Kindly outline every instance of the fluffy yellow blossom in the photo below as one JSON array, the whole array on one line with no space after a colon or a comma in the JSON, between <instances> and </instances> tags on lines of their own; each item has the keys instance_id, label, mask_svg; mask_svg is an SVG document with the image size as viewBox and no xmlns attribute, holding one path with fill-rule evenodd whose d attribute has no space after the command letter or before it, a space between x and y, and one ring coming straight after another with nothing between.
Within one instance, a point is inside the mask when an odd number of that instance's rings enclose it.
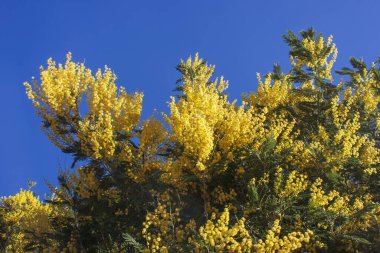
<instances>
[{"instance_id":1,"label":"fluffy yellow blossom","mask_svg":"<svg viewBox=\"0 0 380 253\"><path fill-rule=\"evenodd\" d=\"M175 237L175 235L180 233L175 225L180 221L178 208L172 210L169 206L159 203L156 209L152 212L147 213L145 220L143 224L142 235L146 242L147 246L148 252L169 252L165 244L169 244ZM172 229L176 228L175 231Z\"/></svg>"},{"instance_id":2,"label":"fluffy yellow blossom","mask_svg":"<svg viewBox=\"0 0 380 253\"><path fill-rule=\"evenodd\" d=\"M320 139L325 142L329 141L330 137L325 127L324 127L320 125L318 127L318 134Z\"/></svg>"},{"instance_id":3,"label":"fluffy yellow blossom","mask_svg":"<svg viewBox=\"0 0 380 253\"><path fill-rule=\"evenodd\" d=\"M366 168L368 169L364 169L364 172L369 175L376 174L377 174L378 170L377 168Z\"/></svg>"},{"instance_id":4,"label":"fluffy yellow blossom","mask_svg":"<svg viewBox=\"0 0 380 253\"><path fill-rule=\"evenodd\" d=\"M222 205L227 203L234 199L237 195L237 194L234 189L230 189L230 191L229 192L225 192L221 186L217 186L213 191L211 194L213 198L215 203Z\"/></svg>"},{"instance_id":5,"label":"fluffy yellow blossom","mask_svg":"<svg viewBox=\"0 0 380 253\"><path fill-rule=\"evenodd\" d=\"M106 66L104 72L98 70L94 77L89 69L82 64L78 64L71 61L71 56L69 52L65 66L57 65L53 60L49 59L47 69L40 68L40 84L34 79L32 80L33 86L25 82L28 97L32 100L38 114L44 119L44 129L51 141L62 150L72 149L79 142L82 153L96 159L113 157L116 149L120 149L117 155L127 161L131 155L131 148L127 140L133 136L131 132L139 123L143 97L142 93L127 94L123 87L117 88L115 83L116 75ZM80 110L81 101L86 95L88 112L82 118Z\"/></svg>"},{"instance_id":6,"label":"fluffy yellow blossom","mask_svg":"<svg viewBox=\"0 0 380 253\"><path fill-rule=\"evenodd\" d=\"M209 250L210 249L217 252L251 252L253 244L249 233L246 229L244 224L245 220L244 218L241 219L231 227L229 226L230 220L230 216L229 211L226 207L217 220L215 212L212 214L211 219L206 222L205 226L201 226L199 230L200 235L205 244L209 246ZM200 245L196 245L199 251Z\"/></svg>"},{"instance_id":7,"label":"fluffy yellow blossom","mask_svg":"<svg viewBox=\"0 0 380 253\"><path fill-rule=\"evenodd\" d=\"M28 245L34 247L39 247L35 243L35 237L40 237L53 230L48 217L54 212L51 205L42 203L30 190L21 190L20 192L13 196L2 198L0 204L0 215L3 222L4 222L5 228L4 234L0 235L5 238L6 246L6 252L30 252L23 249Z\"/></svg>"},{"instance_id":8,"label":"fluffy yellow blossom","mask_svg":"<svg viewBox=\"0 0 380 253\"><path fill-rule=\"evenodd\" d=\"M352 99L356 100L358 102L363 104L363 109L362 113L365 118L370 114L376 113L377 107L380 101L380 97L376 90L379 86L379 84L375 76L375 72L372 70L377 68L373 64L370 70L365 69L361 72L356 72L354 76L354 80L356 87L352 95Z\"/></svg>"},{"instance_id":9,"label":"fluffy yellow blossom","mask_svg":"<svg viewBox=\"0 0 380 253\"><path fill-rule=\"evenodd\" d=\"M270 177L269 173L265 172L262 177L258 180L258 185L267 185L269 183ZM253 179L250 181L254 184L255 184L255 180Z\"/></svg>"},{"instance_id":10,"label":"fluffy yellow blossom","mask_svg":"<svg viewBox=\"0 0 380 253\"><path fill-rule=\"evenodd\" d=\"M49 127L49 131L46 132L50 140L59 148L63 148L73 144L76 138L71 134L61 134L64 132L68 132L77 126L79 118L79 108L83 95L86 91L89 84L95 81L89 69L85 68L84 64L79 64L71 62L71 54L68 52L66 62L64 66L55 63L51 58L47 61L47 68L40 67L40 78L41 82L39 85L37 80L32 77L32 85L27 82L24 83L28 97L32 102L38 113Z\"/></svg>"},{"instance_id":11,"label":"fluffy yellow blossom","mask_svg":"<svg viewBox=\"0 0 380 253\"><path fill-rule=\"evenodd\" d=\"M94 82L90 83L87 95L87 100L89 112L79 125L78 138L82 144L82 149L89 155L96 159L103 158L109 158L113 156L118 144L117 135L126 136L123 138L130 138L132 129L138 125L142 108L142 99L143 95L139 92L132 95L127 94L123 87L118 89L115 83L116 75L106 66L103 74L99 69L96 74L96 78ZM128 160L131 154L130 146L125 141L119 144L121 150L119 156L123 159Z\"/></svg>"},{"instance_id":12,"label":"fluffy yellow blossom","mask_svg":"<svg viewBox=\"0 0 380 253\"><path fill-rule=\"evenodd\" d=\"M221 95L221 93L226 87L224 80L209 82L209 71L204 70L197 73L205 76L192 79L189 77L184 76L183 95L177 102L173 97L169 105L170 107L170 116L164 115L170 126L171 131L170 140L177 143L182 146L184 150L182 159L187 159L188 167L196 173L206 170L209 163L213 162L212 155L217 155L216 149L220 149L227 159L231 160L233 151L245 145L254 145L253 148L257 149L263 142L265 114L256 111L251 108L245 108L245 104L238 106L227 101L227 96ZM189 66L196 72L201 60L195 57L194 61L188 60ZM207 65L202 65L202 68L213 68Z\"/></svg>"},{"instance_id":13,"label":"fluffy yellow blossom","mask_svg":"<svg viewBox=\"0 0 380 253\"><path fill-rule=\"evenodd\" d=\"M282 252L280 253L292 252L308 244L310 240L313 235L313 232L309 230L303 233L301 232L292 232L281 238L280 239L279 235L281 231L281 227L279 224L280 220L275 220L275 221L271 229L267 233L266 237L264 241L260 239L257 244L254 245L255 252L263 253L268 252Z\"/></svg>"},{"instance_id":14,"label":"fluffy yellow blossom","mask_svg":"<svg viewBox=\"0 0 380 253\"><path fill-rule=\"evenodd\" d=\"M268 109L273 109L291 102L292 98L292 92L291 94L292 87L289 81L289 76L285 76L280 80L276 80L272 82L272 79L270 75L266 77L264 83L259 73L257 73L258 85L257 94L252 93L245 96L245 100L252 106L256 105L268 107Z\"/></svg>"},{"instance_id":15,"label":"fluffy yellow blossom","mask_svg":"<svg viewBox=\"0 0 380 253\"><path fill-rule=\"evenodd\" d=\"M306 58L302 59L298 58L292 58L292 64L296 67L302 66L304 65L313 68L315 72L317 68L319 71L319 76L327 79L331 81L332 79L331 70L336 60L338 52L336 45L332 43L332 36L329 37L326 42L322 36L318 36L318 39L308 38L303 38L302 43L303 48L307 51L311 58Z\"/></svg>"},{"instance_id":16,"label":"fluffy yellow blossom","mask_svg":"<svg viewBox=\"0 0 380 253\"><path fill-rule=\"evenodd\" d=\"M293 167L303 169L312 167L315 163L315 156L311 149L306 145L308 144L302 141L297 140L293 142L293 146L290 151L290 153L286 158L286 159Z\"/></svg>"},{"instance_id":17,"label":"fluffy yellow blossom","mask_svg":"<svg viewBox=\"0 0 380 253\"><path fill-rule=\"evenodd\" d=\"M379 143L380 131L380 69L378 60L369 69L363 60L350 59L353 69L345 68L337 72L349 76L334 85L331 72L338 52L330 37L325 39L311 29L301 32L301 39L291 32L284 38L290 47L291 69L285 74L277 64L272 72L263 77L258 74L258 89L244 96L241 104L229 98L226 92L229 83L222 77L213 79L214 67L196 55L177 66L182 75L176 90L180 93L169 102L169 112L162 122L153 116L141 122L142 93L127 93L125 89L116 85L116 75L107 67L93 74L82 64L73 63L69 53L65 65L58 65L49 58L47 69L41 68L39 81L32 79L32 84L25 83L27 93L43 122L43 128L53 143L67 153L72 154L81 167L61 176L58 188L51 187L57 196L51 204L43 204L29 191L23 191L14 197L4 198L0 205L0 248L14 252L24 252L26 243L48 252L123 252L127 251L158 252L315 252L323 251L356 252L376 252L380 213L378 192L380 156ZM267 232L266 227L273 222L273 226Z\"/></svg>"},{"instance_id":18,"label":"fluffy yellow blossom","mask_svg":"<svg viewBox=\"0 0 380 253\"><path fill-rule=\"evenodd\" d=\"M157 150L158 146L162 144L165 139L167 135L167 132L164 126L161 122L156 119L152 118L145 121L143 121L142 126L141 134L139 139L141 152L142 152L146 155L156 155L153 153Z\"/></svg>"},{"instance_id":19,"label":"fluffy yellow blossom","mask_svg":"<svg viewBox=\"0 0 380 253\"><path fill-rule=\"evenodd\" d=\"M335 191L331 191L327 196L325 193L321 188L322 182L323 182L322 179L319 178L312 184L311 189L311 197L312 204L321 206L325 206L329 204L329 202L339 195L339 193Z\"/></svg>"},{"instance_id":20,"label":"fluffy yellow blossom","mask_svg":"<svg viewBox=\"0 0 380 253\"><path fill-rule=\"evenodd\" d=\"M362 199L358 197L353 200L353 204L350 197L346 195L341 195L338 191L334 190L327 193L322 189L322 179L318 178L312 185L310 189L311 191L311 204L314 206L319 206L326 210L330 211L338 215L348 216L354 213L359 210L362 210L364 207L364 203Z\"/></svg>"},{"instance_id":21,"label":"fluffy yellow blossom","mask_svg":"<svg viewBox=\"0 0 380 253\"><path fill-rule=\"evenodd\" d=\"M97 179L95 175L95 171L92 169L88 169L84 170L83 168L79 168L76 173L74 173L70 175L70 179L74 182L77 188L77 194L83 198L88 198L92 196L100 196L101 192L99 187L100 183L99 179Z\"/></svg>"},{"instance_id":22,"label":"fluffy yellow blossom","mask_svg":"<svg viewBox=\"0 0 380 253\"><path fill-rule=\"evenodd\" d=\"M278 197L283 198L295 197L302 192L304 192L308 187L309 183L307 179L307 175L302 174L294 170L292 171L291 171L287 178L284 186L280 189L277 187Z\"/></svg>"},{"instance_id":23,"label":"fluffy yellow blossom","mask_svg":"<svg viewBox=\"0 0 380 253\"><path fill-rule=\"evenodd\" d=\"M245 109L244 104L236 108L233 103L224 107L226 108L222 111L224 115L224 120L218 123L216 127L215 132L220 136L217 143L220 148L226 153L227 153L240 148L246 145L253 144L252 148L255 150L259 148L263 141L262 137L265 133L264 124L265 118L265 114L261 114L256 112L251 108Z\"/></svg>"},{"instance_id":24,"label":"fluffy yellow blossom","mask_svg":"<svg viewBox=\"0 0 380 253\"><path fill-rule=\"evenodd\" d=\"M214 65L208 65L203 59L198 57L200 56L196 53L194 57L195 58L190 57L185 61L181 60L181 62L179 66L180 70L182 73L182 78L181 78L184 84L188 84L188 85L192 84L207 83L213 74L215 67ZM222 81L222 85L219 90L222 91L227 88L228 85L227 82Z\"/></svg>"}]
</instances>

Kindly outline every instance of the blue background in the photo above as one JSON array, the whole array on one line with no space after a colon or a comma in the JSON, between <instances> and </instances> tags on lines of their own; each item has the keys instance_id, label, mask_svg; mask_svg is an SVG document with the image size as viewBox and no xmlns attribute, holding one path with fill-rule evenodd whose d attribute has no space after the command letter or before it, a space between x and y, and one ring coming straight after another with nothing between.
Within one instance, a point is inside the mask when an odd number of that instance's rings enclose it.
<instances>
[{"instance_id":1,"label":"blue background","mask_svg":"<svg viewBox=\"0 0 380 253\"><path fill-rule=\"evenodd\" d=\"M118 84L126 87L128 92L143 91L145 95L142 119L149 117L154 110L168 112L167 102L179 76L175 68L181 58L185 59L197 52L211 63L216 65L216 74L225 76L230 82L230 99L239 98L242 92L254 91L257 85L256 72L265 73L271 70L274 62L280 62L285 68L289 68L288 49L280 37L289 30L298 32L311 26L326 35L333 34L339 51L336 67L347 66L349 56L362 57L368 62L374 61L380 53L379 11L380 1L374 0L309 1L301 0L255 1L232 1L212 0L194 1L177 0L129 1L51 0L47 1L37 0L30 1L0 0L0 108L1 112L0 131L0 195L15 194L21 187L26 189L28 178L38 183L35 189L40 195L48 191L44 181L56 182L58 168L68 168L71 163L71 157L63 154L53 146L40 130L40 120L35 114L31 103L26 97L22 82L30 80L31 76L38 76L38 69L50 57L59 62L64 62L66 53L72 51L74 61L85 62L93 71L108 64L118 75Z\"/></svg>"}]
</instances>

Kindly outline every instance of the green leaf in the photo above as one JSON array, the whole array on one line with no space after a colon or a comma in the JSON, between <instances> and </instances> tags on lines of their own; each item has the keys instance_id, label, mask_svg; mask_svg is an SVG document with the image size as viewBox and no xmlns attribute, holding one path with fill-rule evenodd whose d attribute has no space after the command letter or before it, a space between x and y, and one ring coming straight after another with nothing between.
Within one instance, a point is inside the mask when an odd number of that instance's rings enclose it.
<instances>
[{"instance_id":1,"label":"green leaf","mask_svg":"<svg viewBox=\"0 0 380 253\"><path fill-rule=\"evenodd\" d=\"M276 145L277 144L275 139L272 135L270 136L269 136L265 143L263 147L263 152L266 154L270 153L271 152L272 152Z\"/></svg>"},{"instance_id":2,"label":"green leaf","mask_svg":"<svg viewBox=\"0 0 380 253\"><path fill-rule=\"evenodd\" d=\"M138 242L128 233L124 233L123 235L123 239L124 239L126 244L132 246L132 247L140 252L141 252L145 249L144 245L143 245Z\"/></svg>"},{"instance_id":3,"label":"green leaf","mask_svg":"<svg viewBox=\"0 0 380 253\"><path fill-rule=\"evenodd\" d=\"M366 239L355 235L343 235L342 238L349 240L355 241L355 242L368 245L369 245L373 244Z\"/></svg>"},{"instance_id":4,"label":"green leaf","mask_svg":"<svg viewBox=\"0 0 380 253\"><path fill-rule=\"evenodd\" d=\"M341 177L340 174L334 171L329 171L326 175L327 179L328 179L332 182L336 184L337 183L339 182Z\"/></svg>"},{"instance_id":5,"label":"green leaf","mask_svg":"<svg viewBox=\"0 0 380 253\"><path fill-rule=\"evenodd\" d=\"M252 203L255 203L259 201L259 195L257 191L257 187L253 184L249 184L248 187L248 191L249 197Z\"/></svg>"}]
</instances>

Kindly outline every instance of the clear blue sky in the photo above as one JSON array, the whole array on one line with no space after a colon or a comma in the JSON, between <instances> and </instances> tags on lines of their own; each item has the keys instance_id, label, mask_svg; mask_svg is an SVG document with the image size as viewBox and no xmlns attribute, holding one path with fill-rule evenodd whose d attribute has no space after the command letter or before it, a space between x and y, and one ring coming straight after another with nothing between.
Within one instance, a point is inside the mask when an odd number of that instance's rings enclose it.
<instances>
[{"instance_id":1,"label":"clear blue sky","mask_svg":"<svg viewBox=\"0 0 380 253\"><path fill-rule=\"evenodd\" d=\"M379 20L380 0L336 0L324 1L284 0L271 1L207 0L199 1L171 0L133 1L47 0L0 0L0 108L1 112L0 135L0 195L15 194L21 187L26 188L28 178L37 182L36 191L41 194L48 191L43 180L55 183L59 167L68 167L71 163L71 156L64 155L48 141L39 128L40 122L26 96L22 82L30 80L31 75L38 76L38 67L46 63L47 58L51 57L60 62L64 61L66 52L71 51L75 61L84 61L89 68L96 69L107 64L118 74L118 84L126 87L128 91L141 91L145 92L143 118L147 118L155 108L159 111L167 111L167 104L178 77L175 67L181 58L185 58L198 52L211 63L217 65L217 74L223 74L230 82L230 98L239 98L241 93L255 90L257 83L255 78L256 72L267 73L275 61L288 67L288 51L280 36L288 30L299 31L311 26L326 35L332 34L339 50L337 67L345 66L350 56L363 57L368 62L375 60L380 54L380 43Z\"/></svg>"}]
</instances>

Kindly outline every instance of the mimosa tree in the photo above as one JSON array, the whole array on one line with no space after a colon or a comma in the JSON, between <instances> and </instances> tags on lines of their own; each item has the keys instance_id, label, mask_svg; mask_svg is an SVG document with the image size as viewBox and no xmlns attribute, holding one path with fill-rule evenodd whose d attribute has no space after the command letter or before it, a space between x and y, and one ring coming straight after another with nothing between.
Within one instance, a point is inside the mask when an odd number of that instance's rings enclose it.
<instances>
[{"instance_id":1,"label":"mimosa tree","mask_svg":"<svg viewBox=\"0 0 380 253\"><path fill-rule=\"evenodd\" d=\"M53 144L73 157L72 167L59 175L59 186L51 186L52 197L42 202L29 191L22 191L14 196L2 198L0 213L2 246L6 252L380 252L380 177L379 170L380 160L379 127L380 77L379 60L369 66L362 60L350 58L351 67L336 71L341 77L331 72L338 52L331 36L326 38L311 29L301 32L299 37L290 32L283 37L290 48L291 70L285 74L277 64L267 75L257 74L258 86L256 92L243 93L241 105L227 95L228 82L222 77L214 78L214 67L196 55L180 63L177 68L182 75L175 96L169 100L170 113L141 120L143 94L130 92L116 85L116 76L108 66L94 74L83 64L73 62L69 52L64 66L49 59L46 68L40 67L40 78L25 84L28 96L42 121L42 128Z\"/></svg>"}]
</instances>

